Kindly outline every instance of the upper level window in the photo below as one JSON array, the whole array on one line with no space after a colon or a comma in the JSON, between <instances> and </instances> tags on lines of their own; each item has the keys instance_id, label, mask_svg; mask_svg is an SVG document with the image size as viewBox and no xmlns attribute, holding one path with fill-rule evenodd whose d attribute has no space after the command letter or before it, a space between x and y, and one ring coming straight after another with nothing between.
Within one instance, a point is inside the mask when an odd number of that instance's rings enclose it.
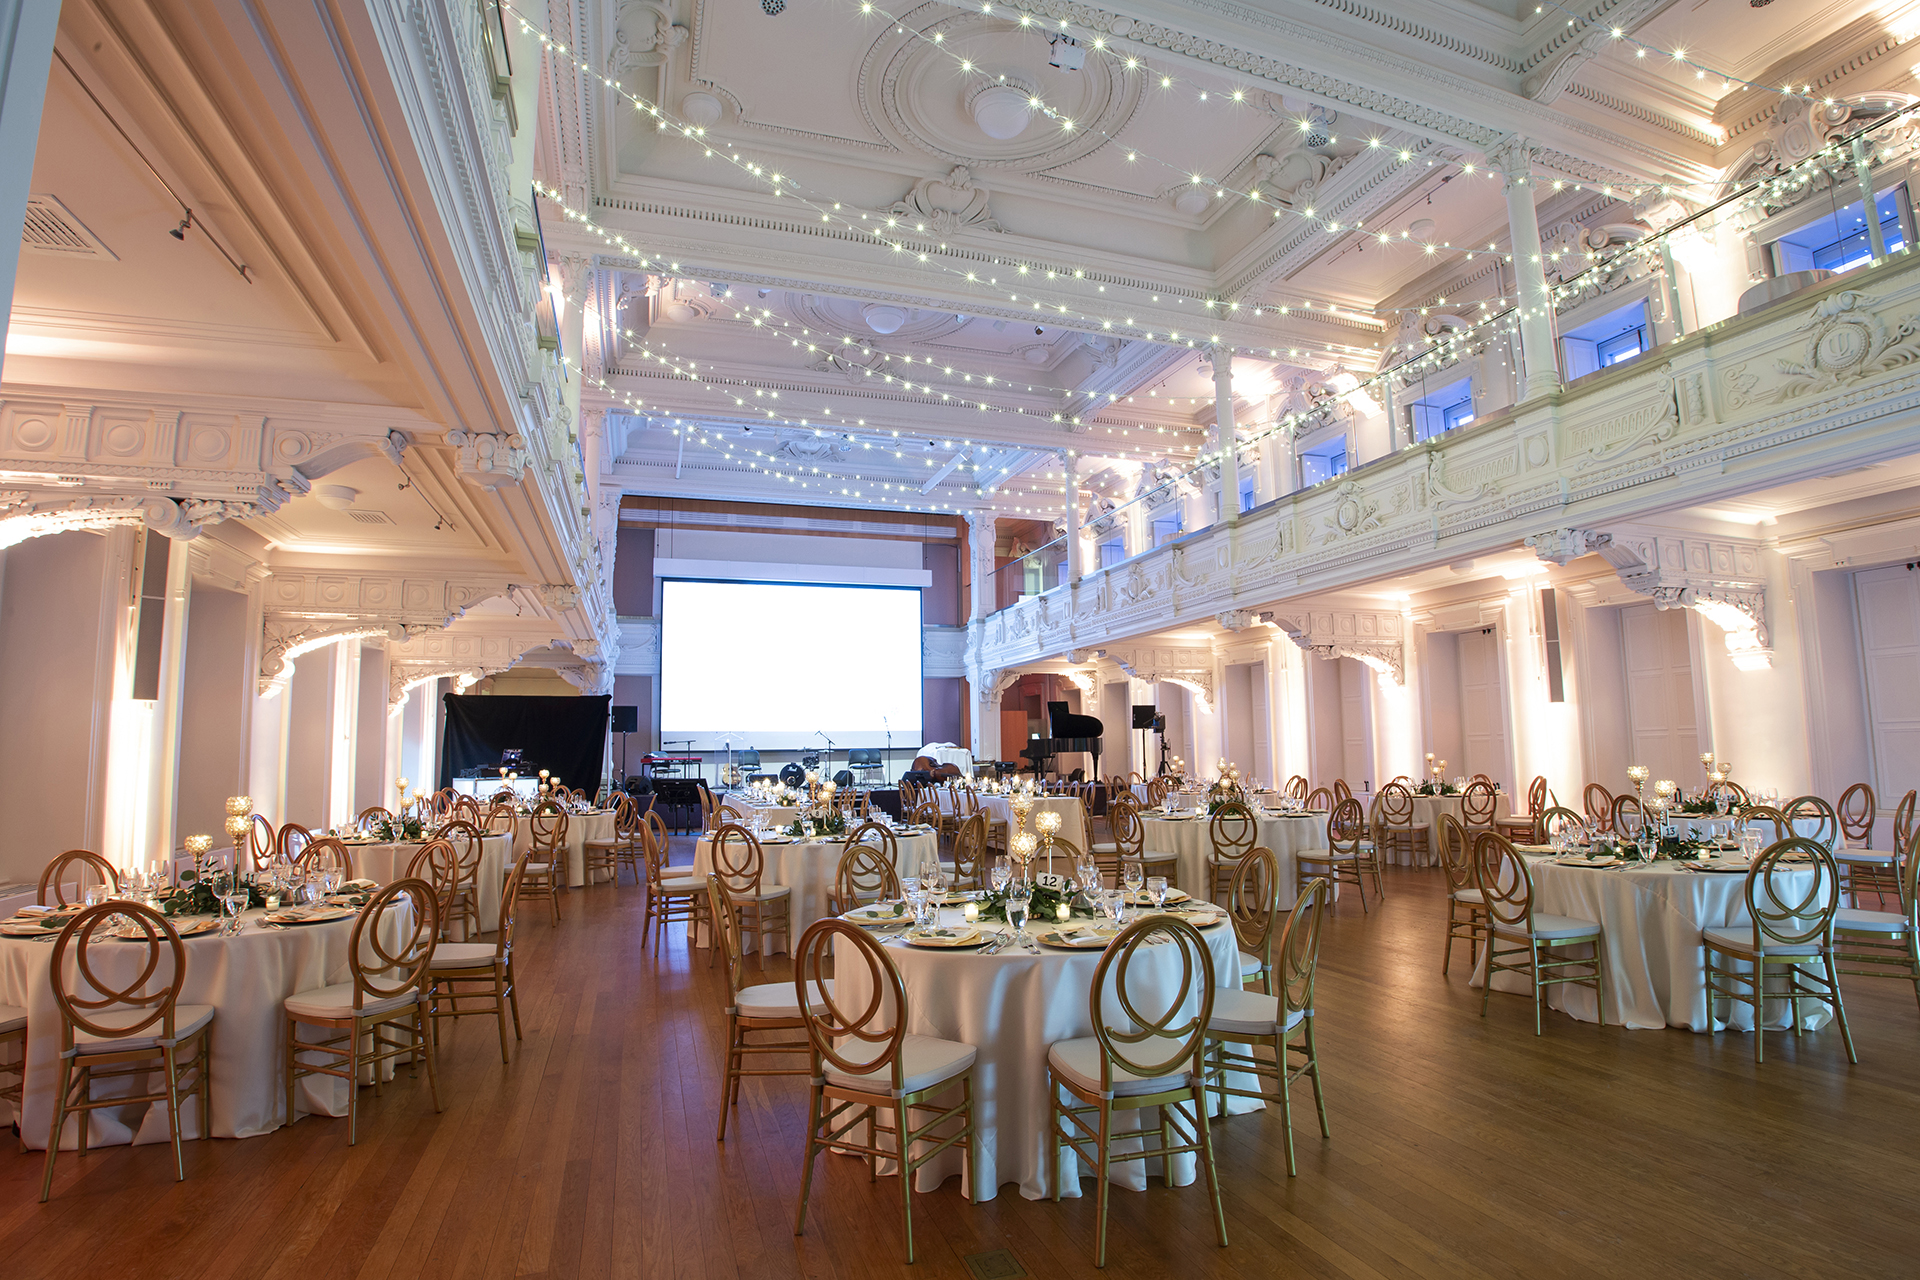
<instances>
[{"instance_id":1,"label":"upper level window","mask_svg":"<svg viewBox=\"0 0 1920 1280\"><path fill-rule=\"evenodd\" d=\"M1153 543L1156 547L1175 540L1181 533L1181 520L1177 517L1165 517L1152 520Z\"/></svg>"},{"instance_id":2,"label":"upper level window","mask_svg":"<svg viewBox=\"0 0 1920 1280\"><path fill-rule=\"evenodd\" d=\"M1301 451L1300 456L1301 477L1303 486L1310 486L1344 473L1348 468L1347 437L1343 434Z\"/></svg>"},{"instance_id":3,"label":"upper level window","mask_svg":"<svg viewBox=\"0 0 1920 1280\"><path fill-rule=\"evenodd\" d=\"M1099 544L1099 559L1100 567L1105 568L1115 565L1126 559L1124 538L1116 537Z\"/></svg>"},{"instance_id":4,"label":"upper level window","mask_svg":"<svg viewBox=\"0 0 1920 1280\"><path fill-rule=\"evenodd\" d=\"M1250 511L1256 504L1257 498L1256 483L1250 479L1246 479L1241 482L1240 493L1240 512Z\"/></svg>"},{"instance_id":5,"label":"upper level window","mask_svg":"<svg viewBox=\"0 0 1920 1280\"><path fill-rule=\"evenodd\" d=\"M1862 200L1785 233L1769 245L1778 274L1810 269L1826 269L1840 274L1870 260L1871 248ZM1877 195L1876 208L1887 250L1891 252L1904 246L1903 185Z\"/></svg>"},{"instance_id":6,"label":"upper level window","mask_svg":"<svg viewBox=\"0 0 1920 1280\"><path fill-rule=\"evenodd\" d=\"M1474 419L1471 377L1465 377L1435 389L1429 390L1410 405L1414 440L1424 441L1452 429L1471 423Z\"/></svg>"},{"instance_id":7,"label":"upper level window","mask_svg":"<svg viewBox=\"0 0 1920 1280\"><path fill-rule=\"evenodd\" d=\"M1570 380L1630 359L1653 347L1653 336L1648 317L1646 300L1642 298L1603 316L1566 331L1561 338L1564 374Z\"/></svg>"}]
</instances>

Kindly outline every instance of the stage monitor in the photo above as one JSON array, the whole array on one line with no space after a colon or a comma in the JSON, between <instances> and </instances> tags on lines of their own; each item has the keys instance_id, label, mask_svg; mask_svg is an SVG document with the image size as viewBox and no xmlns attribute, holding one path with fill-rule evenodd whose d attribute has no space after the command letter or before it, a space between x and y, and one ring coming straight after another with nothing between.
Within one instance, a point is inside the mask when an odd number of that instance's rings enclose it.
<instances>
[{"instance_id":1,"label":"stage monitor","mask_svg":"<svg viewBox=\"0 0 1920 1280\"><path fill-rule=\"evenodd\" d=\"M676 744L691 739L691 751L710 753L749 747L764 752L823 749L830 737L837 762L850 747L885 747L889 728L896 753L912 752L920 744L922 719L921 596L919 589L790 583L665 579L662 583L661 638L661 742Z\"/></svg>"}]
</instances>

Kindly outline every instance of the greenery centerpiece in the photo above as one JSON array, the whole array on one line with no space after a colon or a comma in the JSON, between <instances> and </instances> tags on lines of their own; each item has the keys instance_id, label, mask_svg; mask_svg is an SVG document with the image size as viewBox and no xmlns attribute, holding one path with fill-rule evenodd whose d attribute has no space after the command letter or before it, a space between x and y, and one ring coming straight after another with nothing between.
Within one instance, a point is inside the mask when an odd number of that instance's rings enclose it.
<instances>
[{"instance_id":1,"label":"greenery centerpiece","mask_svg":"<svg viewBox=\"0 0 1920 1280\"><path fill-rule=\"evenodd\" d=\"M157 902L158 909L166 916L221 915L224 909L219 898L231 882L234 871L217 869L208 862L213 840L209 836L197 835L185 840L185 848L192 857L192 866L181 871L174 889ZM248 885L249 906L264 906L264 901L257 886Z\"/></svg>"},{"instance_id":2,"label":"greenery centerpiece","mask_svg":"<svg viewBox=\"0 0 1920 1280\"><path fill-rule=\"evenodd\" d=\"M1237 804L1244 807L1248 806L1248 795L1239 771L1234 763L1223 758L1218 763L1218 775L1208 788L1208 814L1213 814L1227 804Z\"/></svg>"},{"instance_id":3,"label":"greenery centerpiece","mask_svg":"<svg viewBox=\"0 0 1920 1280\"><path fill-rule=\"evenodd\" d=\"M1074 902L1079 891L1069 883L1062 887L1037 884L1029 886L1028 919L1038 922L1057 921L1060 906L1064 903L1068 905L1070 915L1085 918L1096 917L1099 913L1090 907ZM1006 899L1010 890L993 888L978 898L980 918L1006 921Z\"/></svg>"},{"instance_id":4,"label":"greenery centerpiece","mask_svg":"<svg viewBox=\"0 0 1920 1280\"><path fill-rule=\"evenodd\" d=\"M838 786L830 779L822 780L817 771L809 770L806 775L807 797L794 821L784 829L786 834L795 838L827 836L836 837L843 836L847 829L845 816L834 801Z\"/></svg>"},{"instance_id":5,"label":"greenery centerpiece","mask_svg":"<svg viewBox=\"0 0 1920 1280\"><path fill-rule=\"evenodd\" d=\"M425 827L420 817L410 812L395 816L381 816L372 825L372 832L383 842L417 841L425 838Z\"/></svg>"},{"instance_id":6,"label":"greenery centerpiece","mask_svg":"<svg viewBox=\"0 0 1920 1280\"><path fill-rule=\"evenodd\" d=\"M1416 794L1427 796L1448 796L1460 794L1460 790L1444 780L1447 762L1443 759L1436 760L1435 753L1429 752L1426 755L1427 779L1416 789Z\"/></svg>"}]
</instances>

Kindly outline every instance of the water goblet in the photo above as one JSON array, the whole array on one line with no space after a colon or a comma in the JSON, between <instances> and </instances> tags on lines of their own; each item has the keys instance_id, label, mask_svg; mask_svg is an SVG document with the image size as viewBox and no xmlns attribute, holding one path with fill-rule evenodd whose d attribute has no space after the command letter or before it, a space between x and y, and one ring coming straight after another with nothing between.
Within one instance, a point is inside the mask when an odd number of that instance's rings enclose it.
<instances>
[{"instance_id":1,"label":"water goblet","mask_svg":"<svg viewBox=\"0 0 1920 1280\"><path fill-rule=\"evenodd\" d=\"M1018 934L1023 930L1027 919L1030 902L1028 887L1023 882L1010 886L1005 901L1005 912L1008 924Z\"/></svg>"},{"instance_id":2,"label":"water goblet","mask_svg":"<svg viewBox=\"0 0 1920 1280\"><path fill-rule=\"evenodd\" d=\"M107 890L105 884L90 884L85 887L84 894L84 904L89 907L99 905L107 900Z\"/></svg>"},{"instance_id":3,"label":"water goblet","mask_svg":"<svg viewBox=\"0 0 1920 1280\"><path fill-rule=\"evenodd\" d=\"M1145 882L1147 890L1154 903L1156 910L1164 910L1168 892L1168 882L1166 876L1153 876L1147 878Z\"/></svg>"},{"instance_id":4,"label":"water goblet","mask_svg":"<svg viewBox=\"0 0 1920 1280\"><path fill-rule=\"evenodd\" d=\"M229 922L223 932L229 934L239 932L240 916L247 908L250 896L249 885L242 879L236 875L230 877L225 884L222 895L222 901L226 908Z\"/></svg>"},{"instance_id":5,"label":"water goblet","mask_svg":"<svg viewBox=\"0 0 1920 1280\"><path fill-rule=\"evenodd\" d=\"M1105 912L1111 924L1117 929L1123 924L1126 910L1126 894L1118 889L1102 893L1100 905Z\"/></svg>"},{"instance_id":6,"label":"water goblet","mask_svg":"<svg viewBox=\"0 0 1920 1280\"><path fill-rule=\"evenodd\" d=\"M1008 887L1011 881L1012 871L1010 863L1007 857L1001 856L995 859L990 870L990 880L993 890L997 892L1004 892Z\"/></svg>"},{"instance_id":7,"label":"water goblet","mask_svg":"<svg viewBox=\"0 0 1920 1280\"><path fill-rule=\"evenodd\" d=\"M1144 865L1138 861L1129 861L1123 865L1123 880L1130 899L1137 898L1144 882Z\"/></svg>"},{"instance_id":8,"label":"water goblet","mask_svg":"<svg viewBox=\"0 0 1920 1280\"><path fill-rule=\"evenodd\" d=\"M325 869L320 874L320 891L322 897L330 896L335 892L340 883L340 872L336 869Z\"/></svg>"}]
</instances>

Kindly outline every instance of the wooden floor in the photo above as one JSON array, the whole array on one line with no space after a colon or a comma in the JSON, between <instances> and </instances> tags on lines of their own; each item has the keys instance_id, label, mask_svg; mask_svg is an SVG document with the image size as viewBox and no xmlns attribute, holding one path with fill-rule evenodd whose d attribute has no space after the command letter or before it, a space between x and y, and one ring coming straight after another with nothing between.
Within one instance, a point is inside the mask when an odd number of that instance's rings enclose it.
<instances>
[{"instance_id":1,"label":"wooden floor","mask_svg":"<svg viewBox=\"0 0 1920 1280\"><path fill-rule=\"evenodd\" d=\"M1525 998L1496 994L1486 1020L1462 970L1439 976L1440 874L1397 870L1370 916L1343 902L1324 940L1318 1017L1334 1139L1301 1136L1300 1177L1287 1179L1274 1118L1252 1113L1216 1125L1232 1246L1217 1248L1202 1187L1116 1191L1107 1276L1911 1276L1919 1258L1920 1017L1910 987L1889 980L1846 980L1861 1066L1848 1067L1834 1028L1800 1041L1771 1032L1766 1065L1753 1066L1750 1037L1598 1028L1552 1014L1537 1040ZM8 1277L117 1275L251 1278L486 1276L859 1277L903 1274L896 1181L869 1182L859 1161L822 1158L806 1237L792 1236L805 1093L797 1078L750 1084L724 1147L713 1142L721 1019L718 973L679 939L659 958L639 949L641 893L630 886L568 894L560 928L528 912L519 957L526 1038L505 1068L490 1023L464 1019L442 1054L446 1113L434 1115L421 1079L366 1098L361 1144L348 1148L344 1120L310 1119L261 1139L188 1143L188 1181L174 1183L166 1146L62 1155L53 1202L37 1204L42 1157L0 1152L0 1267ZM957 1178L915 1201L920 1277L1091 1275L1092 1199L1028 1203L1011 1186L979 1207L964 1201ZM1007 1249L1024 1273L969 1268L967 1257Z\"/></svg>"}]
</instances>

